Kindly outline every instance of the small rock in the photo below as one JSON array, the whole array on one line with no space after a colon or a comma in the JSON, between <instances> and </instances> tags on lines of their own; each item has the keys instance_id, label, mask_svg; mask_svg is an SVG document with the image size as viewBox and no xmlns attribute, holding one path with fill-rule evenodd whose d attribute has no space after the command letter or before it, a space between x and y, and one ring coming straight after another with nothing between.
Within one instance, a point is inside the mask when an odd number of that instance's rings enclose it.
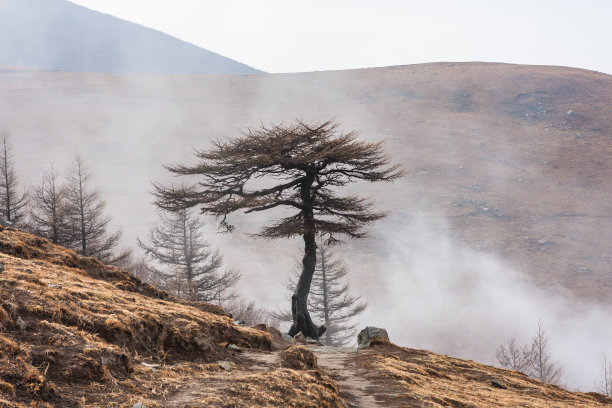
<instances>
[{"instance_id":1,"label":"small rock","mask_svg":"<svg viewBox=\"0 0 612 408\"><path fill-rule=\"evenodd\" d=\"M567 113L567 116L573 116L574 114L575 113L571 110L570 109Z\"/></svg>"},{"instance_id":2,"label":"small rock","mask_svg":"<svg viewBox=\"0 0 612 408\"><path fill-rule=\"evenodd\" d=\"M491 385L496 388L503 389L507 389L507 387L498 380L496 379L492 379L491 381Z\"/></svg>"},{"instance_id":3,"label":"small rock","mask_svg":"<svg viewBox=\"0 0 612 408\"><path fill-rule=\"evenodd\" d=\"M30 269L25 269L25 273L29 274L33 274L33 271Z\"/></svg>"},{"instance_id":4,"label":"small rock","mask_svg":"<svg viewBox=\"0 0 612 408\"><path fill-rule=\"evenodd\" d=\"M227 361L219 361L218 364L220 367L227 371L231 371L231 363Z\"/></svg>"},{"instance_id":5,"label":"small rock","mask_svg":"<svg viewBox=\"0 0 612 408\"><path fill-rule=\"evenodd\" d=\"M16 321L17 326L22 330L25 330L27 327L27 323L20 317L18 317Z\"/></svg>"},{"instance_id":6,"label":"small rock","mask_svg":"<svg viewBox=\"0 0 612 408\"><path fill-rule=\"evenodd\" d=\"M355 403L351 402L350 402L348 403L349 407L357 408L360 406Z\"/></svg>"},{"instance_id":7,"label":"small rock","mask_svg":"<svg viewBox=\"0 0 612 408\"><path fill-rule=\"evenodd\" d=\"M227 349L237 351L241 351L241 350L237 345L233 344L228 344L227 347Z\"/></svg>"},{"instance_id":8,"label":"small rock","mask_svg":"<svg viewBox=\"0 0 612 408\"><path fill-rule=\"evenodd\" d=\"M245 326L247 325L246 321L240 319L236 319L235 321L234 319L234 324L241 326Z\"/></svg>"},{"instance_id":9,"label":"small rock","mask_svg":"<svg viewBox=\"0 0 612 408\"><path fill-rule=\"evenodd\" d=\"M136 403L136 404L131 407L133 408L147 408L146 405L141 402L140 402Z\"/></svg>"},{"instance_id":10,"label":"small rock","mask_svg":"<svg viewBox=\"0 0 612 408\"><path fill-rule=\"evenodd\" d=\"M50 288L53 288L62 289L63 285L61 284L55 284L52 283L48 284L49 289Z\"/></svg>"},{"instance_id":11,"label":"small rock","mask_svg":"<svg viewBox=\"0 0 612 408\"><path fill-rule=\"evenodd\" d=\"M388 333L384 328L380 328L367 326L366 328L361 331L358 335L358 348L362 348L369 347L370 341L374 338L380 338L384 339L389 340Z\"/></svg>"}]
</instances>

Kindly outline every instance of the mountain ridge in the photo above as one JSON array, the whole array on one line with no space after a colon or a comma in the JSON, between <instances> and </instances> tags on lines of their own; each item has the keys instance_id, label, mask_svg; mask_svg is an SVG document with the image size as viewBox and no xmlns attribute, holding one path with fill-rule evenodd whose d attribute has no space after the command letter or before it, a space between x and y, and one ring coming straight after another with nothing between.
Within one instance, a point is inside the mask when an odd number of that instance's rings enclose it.
<instances>
[{"instance_id":1,"label":"mountain ridge","mask_svg":"<svg viewBox=\"0 0 612 408\"><path fill-rule=\"evenodd\" d=\"M65 0L4 0L0 7L0 64L77 72L179 74L259 74L263 72L159 31L83 7Z\"/></svg>"}]
</instances>

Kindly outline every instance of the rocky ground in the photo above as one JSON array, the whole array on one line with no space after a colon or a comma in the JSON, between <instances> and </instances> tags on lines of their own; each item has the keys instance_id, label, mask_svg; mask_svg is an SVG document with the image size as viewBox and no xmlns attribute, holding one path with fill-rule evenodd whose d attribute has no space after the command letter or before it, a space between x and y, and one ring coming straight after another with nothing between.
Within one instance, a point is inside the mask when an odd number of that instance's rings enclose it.
<instances>
[{"instance_id":1,"label":"rocky ground","mask_svg":"<svg viewBox=\"0 0 612 408\"><path fill-rule=\"evenodd\" d=\"M510 407L521 406L544 407L587 407L610 406L612 400L602 395L577 393L530 379L523 374L428 352L400 347L380 339L365 349L324 347L319 344L284 339L277 330L263 326L240 327L219 307L207 304L178 301L117 269L50 243L46 240L3 226L0 234L0 407L255 407Z\"/></svg>"}]
</instances>

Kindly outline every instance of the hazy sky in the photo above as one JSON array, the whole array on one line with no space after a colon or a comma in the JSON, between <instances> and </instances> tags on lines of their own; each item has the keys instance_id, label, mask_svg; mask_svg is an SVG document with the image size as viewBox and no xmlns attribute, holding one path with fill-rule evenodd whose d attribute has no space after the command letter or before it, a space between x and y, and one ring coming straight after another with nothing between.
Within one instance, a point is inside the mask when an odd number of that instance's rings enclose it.
<instances>
[{"instance_id":1,"label":"hazy sky","mask_svg":"<svg viewBox=\"0 0 612 408\"><path fill-rule=\"evenodd\" d=\"M271 73L345 69L445 61L479 61L570 66L595 70L612 74L612 0L403 0L336 0L332 1L244 0L213 1L201 0L72 0L78 4L162 31L212 51Z\"/></svg>"}]
</instances>

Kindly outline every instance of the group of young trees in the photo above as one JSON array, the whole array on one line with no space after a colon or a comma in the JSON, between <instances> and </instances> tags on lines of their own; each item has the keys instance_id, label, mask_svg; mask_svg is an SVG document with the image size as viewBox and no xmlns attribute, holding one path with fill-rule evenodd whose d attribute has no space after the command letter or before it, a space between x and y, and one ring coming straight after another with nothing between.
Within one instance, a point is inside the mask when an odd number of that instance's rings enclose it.
<instances>
[{"instance_id":1,"label":"group of young trees","mask_svg":"<svg viewBox=\"0 0 612 408\"><path fill-rule=\"evenodd\" d=\"M549 340L541 320L538 323L537 332L530 344L519 346L514 338L509 339L507 343L498 347L496 354L498 361L502 367L523 372L533 378L545 383L558 384L561 378L562 370L560 366L553 360L549 348Z\"/></svg>"},{"instance_id":2,"label":"group of young trees","mask_svg":"<svg viewBox=\"0 0 612 408\"><path fill-rule=\"evenodd\" d=\"M125 267L136 274L177 296L196 301L222 302L234 296L228 291L239 280L240 274L233 269L221 272L222 258L218 251L211 250L204 239L200 222L187 210L164 214L160 214L160 224L152 229L149 243L138 241L139 246L145 251L145 256L134 261L130 250L117 251L121 236L121 230L110 231L111 217L105 214L105 203L99 190L91 185L91 175L86 160L77 154L62 177L52 164L39 183L20 192L12 156L9 131L3 130L0 134L0 216L11 225L27 230L48 239L52 242L72 249L81 255L95 257L106 263L116 264Z\"/></svg>"},{"instance_id":3,"label":"group of young trees","mask_svg":"<svg viewBox=\"0 0 612 408\"><path fill-rule=\"evenodd\" d=\"M102 198L99 190L91 186L91 176L86 161L80 155L75 155L72 164L67 170L63 180L53 166L44 174L40 183L33 187L30 199L30 205L29 218L26 224L27 228L57 244L73 249L79 254L95 257L104 262L111 263L117 262L128 255L128 251L117 252L117 249L121 235L121 230L109 231L111 219L105 212L105 202Z\"/></svg>"},{"instance_id":4,"label":"group of young trees","mask_svg":"<svg viewBox=\"0 0 612 408\"><path fill-rule=\"evenodd\" d=\"M67 170L63 180L53 166L44 174L40 184L32 186L30 193L26 188L20 193L18 189L18 181L15 171L11 149L9 132L4 130L1 135L0 156L0 197L1 215L3 219L13 225L23 228L48 239L53 242L75 250L82 255L96 257L105 262L115 262L126 256L127 252L118 253L116 250L122 231L109 232L110 217L104 214L105 204L98 190L91 186L90 175L86 162L80 155L75 155L72 164Z\"/></svg>"}]
</instances>

